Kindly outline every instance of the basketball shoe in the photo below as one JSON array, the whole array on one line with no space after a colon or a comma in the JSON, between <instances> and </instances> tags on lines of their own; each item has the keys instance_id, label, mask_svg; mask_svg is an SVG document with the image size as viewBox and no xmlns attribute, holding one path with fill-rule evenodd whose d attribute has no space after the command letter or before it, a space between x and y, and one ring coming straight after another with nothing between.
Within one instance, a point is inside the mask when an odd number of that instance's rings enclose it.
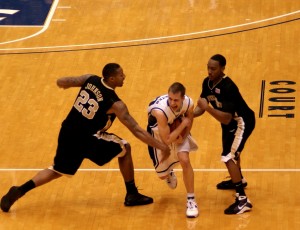
<instances>
[{"instance_id":1,"label":"basketball shoe","mask_svg":"<svg viewBox=\"0 0 300 230\"><path fill-rule=\"evenodd\" d=\"M234 203L227 208L224 212L226 214L241 214L243 213L251 210L253 206L252 205L249 199L245 196L239 196L238 192L237 194L236 192L236 198L235 203Z\"/></svg>"},{"instance_id":2,"label":"basketball shoe","mask_svg":"<svg viewBox=\"0 0 300 230\"><path fill-rule=\"evenodd\" d=\"M127 206L131 206L144 205L153 203L153 198L143 195L137 192L138 193L131 194L127 193L125 199L124 205Z\"/></svg>"},{"instance_id":3,"label":"basketball shoe","mask_svg":"<svg viewBox=\"0 0 300 230\"><path fill-rule=\"evenodd\" d=\"M23 195L17 186L14 186L10 188L7 194L2 197L1 202L1 208L3 212L8 212L10 208L19 198L23 196Z\"/></svg>"},{"instance_id":4,"label":"basketball shoe","mask_svg":"<svg viewBox=\"0 0 300 230\"><path fill-rule=\"evenodd\" d=\"M177 186L177 178L173 170L171 170L168 176L165 180L166 184L172 189L175 189Z\"/></svg>"},{"instance_id":5,"label":"basketball shoe","mask_svg":"<svg viewBox=\"0 0 300 230\"><path fill-rule=\"evenodd\" d=\"M198 216L199 215L197 203L196 203L195 199L188 199L187 201L187 205L186 216L189 218L194 218Z\"/></svg>"}]
</instances>

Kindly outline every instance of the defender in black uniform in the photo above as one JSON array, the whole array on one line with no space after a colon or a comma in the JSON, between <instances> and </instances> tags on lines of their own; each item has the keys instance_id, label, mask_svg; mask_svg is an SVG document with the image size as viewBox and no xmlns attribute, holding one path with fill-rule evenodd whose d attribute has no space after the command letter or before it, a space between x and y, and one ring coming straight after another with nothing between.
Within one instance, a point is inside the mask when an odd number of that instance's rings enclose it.
<instances>
[{"instance_id":1,"label":"defender in black uniform","mask_svg":"<svg viewBox=\"0 0 300 230\"><path fill-rule=\"evenodd\" d=\"M167 158L170 153L169 147L153 138L147 131L143 130L129 113L127 107L120 99L114 91L116 87L122 87L125 76L121 67L115 63L109 63L104 67L102 73L104 78L89 74L78 77L68 77L57 79L57 85L62 88L77 87L81 88L73 106L67 117L62 124L58 139L58 145L54 162L52 166L39 172L31 180L20 186L15 186L11 187L7 194L2 197L1 202L1 209L7 213L16 200L23 196L27 192L36 187L49 182L64 175L74 175L85 158L89 159L98 165L101 166L111 161L114 157L118 157L120 170L125 182L127 192L124 204L128 206L143 205L152 203L153 199L138 193L134 180L134 171L130 146L128 142L114 134L105 132L109 129L116 117L139 139L145 143L163 151Z\"/></svg>"},{"instance_id":2,"label":"defender in black uniform","mask_svg":"<svg viewBox=\"0 0 300 230\"><path fill-rule=\"evenodd\" d=\"M236 202L225 210L225 214L240 214L246 211L251 211L252 205L246 195L244 189L247 185L247 181L243 178L240 165L240 155L248 138L252 132L255 126L255 114L248 106L241 95L236 85L229 77L224 74L224 70L226 65L226 58L219 54L216 54L210 58L207 66L209 76L204 79L202 86L202 92L196 106L194 113L194 117L200 116L206 111L221 123L222 131L222 136L223 150L221 160L225 163L232 180L220 182L217 186L218 189L236 189ZM211 107L207 104L209 103L213 106Z\"/></svg>"}]
</instances>

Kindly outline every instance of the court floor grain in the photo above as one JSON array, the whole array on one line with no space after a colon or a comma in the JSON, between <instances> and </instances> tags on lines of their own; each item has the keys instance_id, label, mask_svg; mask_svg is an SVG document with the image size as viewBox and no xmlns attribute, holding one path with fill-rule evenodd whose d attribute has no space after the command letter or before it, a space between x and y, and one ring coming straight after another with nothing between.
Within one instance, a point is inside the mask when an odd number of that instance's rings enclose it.
<instances>
[{"instance_id":1,"label":"court floor grain","mask_svg":"<svg viewBox=\"0 0 300 230\"><path fill-rule=\"evenodd\" d=\"M200 211L200 217L188 220L185 216L185 193L180 166L176 171L179 183L176 190L171 190L155 175L147 150L147 146L138 140L116 120L110 131L129 141L132 146L136 182L140 191L154 198L154 203L146 206L129 208L124 206L125 187L116 160L100 168L86 160L73 178L62 178L29 192L12 207L9 213L0 212L0 229L71 229L287 229L299 229L300 225L300 185L299 126L299 70L300 2L292 0L251 0L163 0L159 1L147 0L140 1L112 0L85 1L73 0L54 0L45 23L40 26L0 26L0 111L1 136L0 141L0 195L4 195L11 186L21 184L34 176L36 172L51 165L55 152L60 125L72 106L78 89L63 90L56 87L56 78L63 76L73 76L88 73L100 74L105 63L116 62L122 66L127 76L123 87L116 90L128 107L131 114L142 127L146 127L147 116L146 112L147 104L156 96L166 93L169 85L176 81L182 82L187 88L187 94L196 101L200 93L202 80L206 75L206 63L213 54L222 53L227 59L226 72L237 84L248 105L255 111L257 120L256 127L242 154L243 173L248 182L246 192L254 206L253 211L241 215L229 216L223 214L224 209L234 201L233 191L220 191L214 186L228 175L224 165L220 162L221 136L219 123L206 114L194 121L192 134L199 144L199 150L190 155L195 174L195 191ZM0 18L8 16L0 13Z\"/></svg>"}]
</instances>

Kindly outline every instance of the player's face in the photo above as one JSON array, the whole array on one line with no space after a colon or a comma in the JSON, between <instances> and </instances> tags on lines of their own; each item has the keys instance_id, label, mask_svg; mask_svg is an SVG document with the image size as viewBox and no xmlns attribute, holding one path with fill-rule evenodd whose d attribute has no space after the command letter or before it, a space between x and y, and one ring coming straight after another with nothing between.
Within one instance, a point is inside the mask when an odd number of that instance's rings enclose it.
<instances>
[{"instance_id":1,"label":"player's face","mask_svg":"<svg viewBox=\"0 0 300 230\"><path fill-rule=\"evenodd\" d=\"M173 94L175 93L169 92L168 93L168 99L169 105L173 111L176 111L180 110L181 107L183 102L184 97L183 96L182 97L180 92Z\"/></svg>"},{"instance_id":2,"label":"player's face","mask_svg":"<svg viewBox=\"0 0 300 230\"><path fill-rule=\"evenodd\" d=\"M120 66L120 68L116 70L116 74L112 77L114 77L114 82L116 87L122 87L126 76L124 73L122 68Z\"/></svg>"},{"instance_id":3,"label":"player's face","mask_svg":"<svg viewBox=\"0 0 300 230\"><path fill-rule=\"evenodd\" d=\"M218 61L216 61L211 59L208 61L207 68L208 72L208 76L211 81L216 82L220 80L224 75L223 70L224 72L225 67L221 67Z\"/></svg>"}]
</instances>

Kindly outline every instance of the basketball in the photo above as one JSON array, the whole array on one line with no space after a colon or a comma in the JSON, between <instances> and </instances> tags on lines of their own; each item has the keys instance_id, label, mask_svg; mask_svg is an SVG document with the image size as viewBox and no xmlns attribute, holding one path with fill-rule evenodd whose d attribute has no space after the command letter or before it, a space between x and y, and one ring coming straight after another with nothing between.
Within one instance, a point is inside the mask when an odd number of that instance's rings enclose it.
<instances>
[{"instance_id":1,"label":"basketball","mask_svg":"<svg viewBox=\"0 0 300 230\"><path fill-rule=\"evenodd\" d=\"M175 119L172 124L169 125L170 129L170 133L176 129L181 123L181 117L179 117ZM183 136L186 134L186 127L181 133L180 135Z\"/></svg>"}]
</instances>

